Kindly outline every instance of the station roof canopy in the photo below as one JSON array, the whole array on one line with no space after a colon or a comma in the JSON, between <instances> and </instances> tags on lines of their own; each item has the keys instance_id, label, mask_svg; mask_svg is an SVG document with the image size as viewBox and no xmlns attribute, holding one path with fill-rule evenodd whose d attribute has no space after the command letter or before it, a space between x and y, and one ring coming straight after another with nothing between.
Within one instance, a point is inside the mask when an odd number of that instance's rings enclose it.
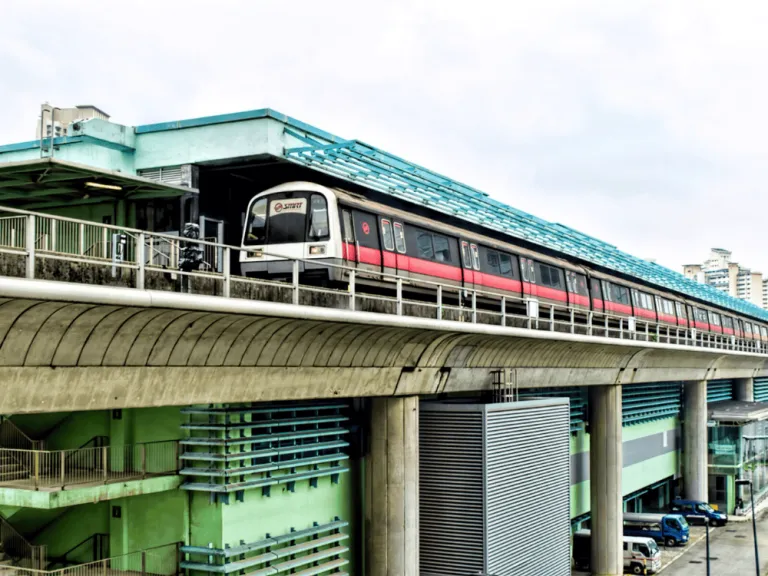
<instances>
[{"instance_id":1,"label":"station roof canopy","mask_svg":"<svg viewBox=\"0 0 768 576\"><path fill-rule=\"evenodd\" d=\"M731 400L727 400L709 404L708 408L709 414L709 420L722 424L742 425L757 421L768 420L768 403Z\"/></svg>"},{"instance_id":2,"label":"station roof canopy","mask_svg":"<svg viewBox=\"0 0 768 576\"><path fill-rule=\"evenodd\" d=\"M319 143L285 150L285 156L290 160L308 167L404 200L423 205L438 211L514 237L519 238L628 276L641 279L658 286L753 317L768 320L768 311L744 300L738 299L709 285L694 281L677 272L655 263L631 255L610 244L561 224L550 222L516 209L491 197L486 193L424 168L389 153L357 140L347 140L329 144Z\"/></svg>"},{"instance_id":3,"label":"station roof canopy","mask_svg":"<svg viewBox=\"0 0 768 576\"><path fill-rule=\"evenodd\" d=\"M33 210L66 204L83 204L103 202L107 200L129 199L134 200L162 197L166 198L191 193L197 193L196 189L163 183L136 176L52 158L42 158L20 162L0 163L0 203L9 206L20 206Z\"/></svg>"}]
</instances>

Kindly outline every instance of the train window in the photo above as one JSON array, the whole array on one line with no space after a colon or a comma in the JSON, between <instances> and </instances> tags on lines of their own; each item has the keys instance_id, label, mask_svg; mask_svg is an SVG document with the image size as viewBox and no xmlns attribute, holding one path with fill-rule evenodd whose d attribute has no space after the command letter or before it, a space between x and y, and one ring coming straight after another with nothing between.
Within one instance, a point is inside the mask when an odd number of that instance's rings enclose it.
<instances>
[{"instance_id":1,"label":"train window","mask_svg":"<svg viewBox=\"0 0 768 576\"><path fill-rule=\"evenodd\" d=\"M731 318L723 315L722 319L722 323L724 327L729 329L733 329L733 322Z\"/></svg>"},{"instance_id":2,"label":"train window","mask_svg":"<svg viewBox=\"0 0 768 576\"><path fill-rule=\"evenodd\" d=\"M406 250L406 245L405 236L402 223L396 222L394 224L394 230L395 242L397 250L400 254L405 254Z\"/></svg>"},{"instance_id":3,"label":"train window","mask_svg":"<svg viewBox=\"0 0 768 576\"><path fill-rule=\"evenodd\" d=\"M550 277L549 268L545 265L540 265L539 270L540 274L539 275L541 285L546 286L550 286Z\"/></svg>"},{"instance_id":4,"label":"train window","mask_svg":"<svg viewBox=\"0 0 768 576\"><path fill-rule=\"evenodd\" d=\"M431 233L420 231L417 234L417 240L418 258L434 260L434 251Z\"/></svg>"},{"instance_id":5,"label":"train window","mask_svg":"<svg viewBox=\"0 0 768 576\"><path fill-rule=\"evenodd\" d=\"M487 264L490 272L497 275L501 274L500 268L499 257L498 253L492 250L487 250L486 252Z\"/></svg>"},{"instance_id":6,"label":"train window","mask_svg":"<svg viewBox=\"0 0 768 576\"><path fill-rule=\"evenodd\" d=\"M573 292L580 295L585 296L590 296L587 288L587 280L585 276L577 273L572 273Z\"/></svg>"},{"instance_id":7,"label":"train window","mask_svg":"<svg viewBox=\"0 0 768 576\"><path fill-rule=\"evenodd\" d=\"M591 278L591 289L592 297L598 300L602 300L602 293L600 283L598 279Z\"/></svg>"},{"instance_id":8,"label":"train window","mask_svg":"<svg viewBox=\"0 0 768 576\"><path fill-rule=\"evenodd\" d=\"M471 255L469 245L466 241L462 241L461 244L462 260L465 268L472 268Z\"/></svg>"},{"instance_id":9,"label":"train window","mask_svg":"<svg viewBox=\"0 0 768 576\"><path fill-rule=\"evenodd\" d=\"M499 253L499 257L500 273L501 275L513 277L514 275L512 260L511 256L503 253Z\"/></svg>"},{"instance_id":10,"label":"train window","mask_svg":"<svg viewBox=\"0 0 768 576\"><path fill-rule=\"evenodd\" d=\"M348 210L343 210L342 217L343 222L343 226L344 242L354 242L354 229L352 219L352 213Z\"/></svg>"},{"instance_id":11,"label":"train window","mask_svg":"<svg viewBox=\"0 0 768 576\"><path fill-rule=\"evenodd\" d=\"M675 307L672 301L666 299L660 298L660 301L662 305L663 312L668 315L673 316L675 315Z\"/></svg>"},{"instance_id":12,"label":"train window","mask_svg":"<svg viewBox=\"0 0 768 576\"><path fill-rule=\"evenodd\" d=\"M390 221L386 219L381 219L381 229L383 244L385 250L392 251L394 250L394 240L393 235L392 226Z\"/></svg>"},{"instance_id":13,"label":"train window","mask_svg":"<svg viewBox=\"0 0 768 576\"><path fill-rule=\"evenodd\" d=\"M546 286L562 290L564 287L560 277L560 270L556 268L543 264L539 264L540 276L540 284Z\"/></svg>"},{"instance_id":14,"label":"train window","mask_svg":"<svg viewBox=\"0 0 768 576\"><path fill-rule=\"evenodd\" d=\"M695 308L695 316L697 321L707 323L708 321L706 310L698 308Z\"/></svg>"},{"instance_id":15,"label":"train window","mask_svg":"<svg viewBox=\"0 0 768 576\"><path fill-rule=\"evenodd\" d=\"M568 292L574 292L572 278L572 274L570 271L566 271L565 274L566 283Z\"/></svg>"},{"instance_id":16,"label":"train window","mask_svg":"<svg viewBox=\"0 0 768 576\"><path fill-rule=\"evenodd\" d=\"M751 334L752 332L752 327L750 323L749 322L745 322L744 325L744 329L746 334Z\"/></svg>"},{"instance_id":17,"label":"train window","mask_svg":"<svg viewBox=\"0 0 768 576\"><path fill-rule=\"evenodd\" d=\"M630 298L629 289L623 286L619 286L615 284L610 284L612 298L614 302L628 306L631 305Z\"/></svg>"},{"instance_id":18,"label":"train window","mask_svg":"<svg viewBox=\"0 0 768 576\"><path fill-rule=\"evenodd\" d=\"M328 210L327 200L322 194L312 194L310 198L310 215L308 241L316 241L325 240L330 237Z\"/></svg>"},{"instance_id":19,"label":"train window","mask_svg":"<svg viewBox=\"0 0 768 576\"><path fill-rule=\"evenodd\" d=\"M258 245L266 243L266 227L267 205L267 197L262 197L253 204L249 217L248 230L247 238L245 243Z\"/></svg>"},{"instance_id":20,"label":"train window","mask_svg":"<svg viewBox=\"0 0 768 576\"><path fill-rule=\"evenodd\" d=\"M526 282L530 281L529 280L527 261L526 259L521 257L520 259L520 263L522 279Z\"/></svg>"},{"instance_id":21,"label":"train window","mask_svg":"<svg viewBox=\"0 0 768 576\"><path fill-rule=\"evenodd\" d=\"M768 328L764 327L766 326L761 326L760 329L763 340L768 338Z\"/></svg>"},{"instance_id":22,"label":"train window","mask_svg":"<svg viewBox=\"0 0 768 576\"><path fill-rule=\"evenodd\" d=\"M373 248L377 250L380 248L379 235L377 231L378 223L378 218L372 214L356 210L352 213L355 227L355 237L358 244L363 247Z\"/></svg>"},{"instance_id":23,"label":"train window","mask_svg":"<svg viewBox=\"0 0 768 576\"><path fill-rule=\"evenodd\" d=\"M720 326L720 318L719 314L713 312L709 312L710 319L711 323L715 326Z\"/></svg>"},{"instance_id":24,"label":"train window","mask_svg":"<svg viewBox=\"0 0 768 576\"><path fill-rule=\"evenodd\" d=\"M528 267L530 280L532 283L536 283L536 276L534 263L533 261L529 259L528 262Z\"/></svg>"},{"instance_id":25,"label":"train window","mask_svg":"<svg viewBox=\"0 0 768 576\"><path fill-rule=\"evenodd\" d=\"M450 246L448 238L437 235L433 235L435 258L438 262L451 262Z\"/></svg>"},{"instance_id":26,"label":"train window","mask_svg":"<svg viewBox=\"0 0 768 576\"><path fill-rule=\"evenodd\" d=\"M473 268L476 270L480 271L480 263L478 249L477 245L471 243L470 247L471 249Z\"/></svg>"}]
</instances>

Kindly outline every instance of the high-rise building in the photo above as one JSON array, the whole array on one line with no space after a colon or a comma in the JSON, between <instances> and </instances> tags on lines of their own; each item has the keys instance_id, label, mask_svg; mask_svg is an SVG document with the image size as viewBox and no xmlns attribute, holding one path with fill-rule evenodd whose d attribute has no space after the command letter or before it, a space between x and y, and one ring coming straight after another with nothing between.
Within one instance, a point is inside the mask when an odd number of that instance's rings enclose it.
<instances>
[{"instance_id":1,"label":"high-rise building","mask_svg":"<svg viewBox=\"0 0 768 576\"><path fill-rule=\"evenodd\" d=\"M41 114L37 119L36 138L40 139L41 135L46 138L66 136L68 126L74 122L96 118L107 120L111 117L99 108L93 105L80 105L70 108L57 108L47 103L42 105L41 110Z\"/></svg>"},{"instance_id":2,"label":"high-rise building","mask_svg":"<svg viewBox=\"0 0 768 576\"><path fill-rule=\"evenodd\" d=\"M683 266L683 274L687 277L702 283L706 283L735 297L751 302L756 305L768 309L768 282L764 281L762 273L753 271L749 268L741 266L731 260L732 253L725 249L712 247L709 259L701 264L689 264Z\"/></svg>"}]
</instances>

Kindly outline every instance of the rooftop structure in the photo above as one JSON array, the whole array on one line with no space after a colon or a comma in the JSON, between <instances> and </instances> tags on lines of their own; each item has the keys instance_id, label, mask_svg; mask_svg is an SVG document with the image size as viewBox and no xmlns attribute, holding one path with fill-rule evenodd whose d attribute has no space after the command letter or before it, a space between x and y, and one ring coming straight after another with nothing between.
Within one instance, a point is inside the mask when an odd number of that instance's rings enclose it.
<instances>
[{"instance_id":1,"label":"rooftop structure","mask_svg":"<svg viewBox=\"0 0 768 576\"><path fill-rule=\"evenodd\" d=\"M223 162L263 161L267 158L311 169L311 174L327 175L337 183L359 186L456 217L487 229L567 255L589 264L743 314L768 321L768 313L755 305L733 297L710 285L698 283L660 265L626 253L614 246L559 223L552 223L509 206L478 190L358 140L344 139L269 109L259 110L132 127L126 127L100 120L92 120L71 131L66 138L55 139L53 145L65 159L89 163L97 157L114 169L142 174L144 170L188 164L220 167ZM0 146L0 162L27 159L43 149L39 141ZM95 154L94 147L118 152ZM251 194L259 191L251 184ZM259 127L255 122L269 121ZM201 198L206 195L201 184Z\"/></svg>"}]
</instances>

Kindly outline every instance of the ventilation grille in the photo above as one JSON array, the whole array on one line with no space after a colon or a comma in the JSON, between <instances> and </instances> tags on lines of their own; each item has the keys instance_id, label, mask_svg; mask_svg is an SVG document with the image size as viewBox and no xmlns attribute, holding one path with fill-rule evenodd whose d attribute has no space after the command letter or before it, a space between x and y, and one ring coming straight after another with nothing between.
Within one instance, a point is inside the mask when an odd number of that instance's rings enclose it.
<instances>
[{"instance_id":1,"label":"ventilation grille","mask_svg":"<svg viewBox=\"0 0 768 576\"><path fill-rule=\"evenodd\" d=\"M420 414L420 575L425 576L443 576L447 574L475 574L483 568L483 449L482 412L455 412L422 410Z\"/></svg>"},{"instance_id":2,"label":"ventilation grille","mask_svg":"<svg viewBox=\"0 0 768 576\"><path fill-rule=\"evenodd\" d=\"M488 573L500 576L570 576L570 502L569 407L565 404L526 409L488 411L487 415L486 448Z\"/></svg>"},{"instance_id":3,"label":"ventilation grille","mask_svg":"<svg viewBox=\"0 0 768 576\"><path fill-rule=\"evenodd\" d=\"M733 386L731 380L712 380L707 383L707 402L709 403L733 399Z\"/></svg>"},{"instance_id":4,"label":"ventilation grille","mask_svg":"<svg viewBox=\"0 0 768 576\"><path fill-rule=\"evenodd\" d=\"M518 394L521 400L537 398L568 398L570 405L570 432L576 432L583 429L586 421L587 403L587 388L583 387L564 387L562 388L549 388L521 389Z\"/></svg>"},{"instance_id":5,"label":"ventilation grille","mask_svg":"<svg viewBox=\"0 0 768 576\"><path fill-rule=\"evenodd\" d=\"M763 377L761 378L754 378L754 400L757 402L764 402L768 401L768 378Z\"/></svg>"},{"instance_id":6,"label":"ventilation grille","mask_svg":"<svg viewBox=\"0 0 768 576\"><path fill-rule=\"evenodd\" d=\"M137 171L137 175L143 178L171 185L182 185L183 181L182 166L176 166L174 167L164 167L141 170Z\"/></svg>"},{"instance_id":7,"label":"ventilation grille","mask_svg":"<svg viewBox=\"0 0 768 576\"><path fill-rule=\"evenodd\" d=\"M676 416L680 413L682 398L682 385L678 382L664 383L623 386L622 395L623 426L639 424Z\"/></svg>"}]
</instances>

